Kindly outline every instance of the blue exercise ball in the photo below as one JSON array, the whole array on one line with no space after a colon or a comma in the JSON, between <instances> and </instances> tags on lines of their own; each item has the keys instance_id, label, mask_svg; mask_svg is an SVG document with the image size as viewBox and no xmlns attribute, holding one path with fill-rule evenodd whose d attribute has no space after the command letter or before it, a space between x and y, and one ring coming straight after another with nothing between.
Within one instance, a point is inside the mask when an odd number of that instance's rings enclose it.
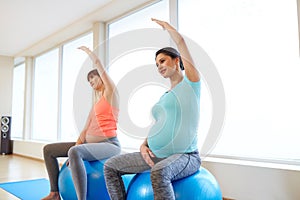
<instances>
[{"instance_id":1,"label":"blue exercise ball","mask_svg":"<svg viewBox=\"0 0 300 200\"><path fill-rule=\"evenodd\" d=\"M222 195L221 190L218 183L215 178L208 170L203 167L201 167L196 173L192 175L176 181L172 183L175 195L176 200L222 200ZM154 198L149 171L141 173L134 176L130 183L128 187L127 200L134 200L138 199L145 200L153 200Z\"/></svg>"},{"instance_id":2,"label":"blue exercise ball","mask_svg":"<svg viewBox=\"0 0 300 200\"><path fill-rule=\"evenodd\" d=\"M101 160L99 161L84 161L85 169L86 167L87 177L87 200L93 200L97 199L106 200L110 200L106 187L105 182L103 170L104 162L107 160ZM66 162L62 167L60 171L58 181L59 191L61 195L61 197L65 200L77 200L77 198L76 191L74 186L70 169L66 166ZM122 177L126 188L127 188L130 182L133 177L133 175L125 175L123 176Z\"/></svg>"},{"instance_id":3,"label":"blue exercise ball","mask_svg":"<svg viewBox=\"0 0 300 200\"><path fill-rule=\"evenodd\" d=\"M136 174L131 181L128 187L127 192L127 200L152 200L154 199L152 185L151 186L150 172L148 171L145 172Z\"/></svg>"}]
</instances>

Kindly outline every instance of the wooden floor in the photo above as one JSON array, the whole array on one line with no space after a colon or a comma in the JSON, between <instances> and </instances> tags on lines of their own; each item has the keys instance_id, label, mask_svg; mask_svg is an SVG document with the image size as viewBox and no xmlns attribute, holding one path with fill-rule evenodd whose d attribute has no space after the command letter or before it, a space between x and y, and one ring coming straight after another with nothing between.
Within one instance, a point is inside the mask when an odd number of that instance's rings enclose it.
<instances>
[{"instance_id":1,"label":"wooden floor","mask_svg":"<svg viewBox=\"0 0 300 200\"><path fill-rule=\"evenodd\" d=\"M48 176L43 161L37 160L32 159L16 155L0 155L0 183L9 182L13 182L18 181L35 179L42 178L48 178ZM0 200L19 200L19 198L17 198L12 195L11 195L0 188Z\"/></svg>"}]
</instances>

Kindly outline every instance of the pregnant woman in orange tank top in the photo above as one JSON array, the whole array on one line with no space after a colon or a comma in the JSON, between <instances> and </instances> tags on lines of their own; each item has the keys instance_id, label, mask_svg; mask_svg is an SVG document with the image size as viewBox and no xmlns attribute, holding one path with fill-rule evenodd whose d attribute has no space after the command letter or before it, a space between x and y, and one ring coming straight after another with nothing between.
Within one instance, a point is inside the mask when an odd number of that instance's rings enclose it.
<instances>
[{"instance_id":1,"label":"pregnant woman in orange tank top","mask_svg":"<svg viewBox=\"0 0 300 200\"><path fill-rule=\"evenodd\" d=\"M87 176L83 161L90 161L106 159L115 155L120 154L120 145L116 134L119 109L118 98L118 93L115 85L109 76L96 55L86 47L83 46L78 48L88 54L96 68L88 73L87 79L91 86L100 98L91 108L86 124L76 142L63 142L49 144L44 147L44 159L49 177L51 190L48 196L42 199L45 200L60 200L60 197L58 189L58 181L59 167L57 159L59 157L66 157L70 158L67 162L70 168L78 200L85 200L87 193Z\"/></svg>"}]
</instances>

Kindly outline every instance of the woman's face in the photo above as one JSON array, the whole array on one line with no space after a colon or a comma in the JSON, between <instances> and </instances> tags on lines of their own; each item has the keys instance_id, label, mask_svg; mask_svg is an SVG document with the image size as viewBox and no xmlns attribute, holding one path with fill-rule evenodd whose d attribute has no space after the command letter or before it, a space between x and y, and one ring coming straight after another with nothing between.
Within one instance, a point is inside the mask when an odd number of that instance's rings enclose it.
<instances>
[{"instance_id":1,"label":"woman's face","mask_svg":"<svg viewBox=\"0 0 300 200\"><path fill-rule=\"evenodd\" d=\"M173 58L165 54L161 53L157 55L156 60L156 65L158 69L158 71L164 78L168 78L172 76L178 69L178 66L179 58Z\"/></svg>"},{"instance_id":2,"label":"woman's face","mask_svg":"<svg viewBox=\"0 0 300 200\"><path fill-rule=\"evenodd\" d=\"M99 90L101 87L103 83L101 79L98 75L91 74L89 77L89 82L91 87L95 90Z\"/></svg>"}]
</instances>

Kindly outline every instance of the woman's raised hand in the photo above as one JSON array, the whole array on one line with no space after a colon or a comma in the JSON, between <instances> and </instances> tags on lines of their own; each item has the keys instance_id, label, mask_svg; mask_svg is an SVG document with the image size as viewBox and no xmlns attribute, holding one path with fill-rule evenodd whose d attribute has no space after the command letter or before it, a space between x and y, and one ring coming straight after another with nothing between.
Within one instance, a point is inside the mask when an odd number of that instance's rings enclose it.
<instances>
[{"instance_id":1,"label":"woman's raised hand","mask_svg":"<svg viewBox=\"0 0 300 200\"><path fill-rule=\"evenodd\" d=\"M173 27L167 22L153 18L150 19L155 22L159 25L165 30L172 30L175 28Z\"/></svg>"},{"instance_id":2,"label":"woman's raised hand","mask_svg":"<svg viewBox=\"0 0 300 200\"><path fill-rule=\"evenodd\" d=\"M82 47L78 47L78 49L82 50L87 53L90 58L91 58L94 63L94 64L98 65L102 65L99 59L89 48L85 46L80 46ZM101 72L103 67L100 67L102 68L98 70L101 70Z\"/></svg>"},{"instance_id":3,"label":"woman's raised hand","mask_svg":"<svg viewBox=\"0 0 300 200\"><path fill-rule=\"evenodd\" d=\"M85 46L82 46L77 48L86 52L88 54L92 53L92 52L89 48Z\"/></svg>"}]
</instances>

